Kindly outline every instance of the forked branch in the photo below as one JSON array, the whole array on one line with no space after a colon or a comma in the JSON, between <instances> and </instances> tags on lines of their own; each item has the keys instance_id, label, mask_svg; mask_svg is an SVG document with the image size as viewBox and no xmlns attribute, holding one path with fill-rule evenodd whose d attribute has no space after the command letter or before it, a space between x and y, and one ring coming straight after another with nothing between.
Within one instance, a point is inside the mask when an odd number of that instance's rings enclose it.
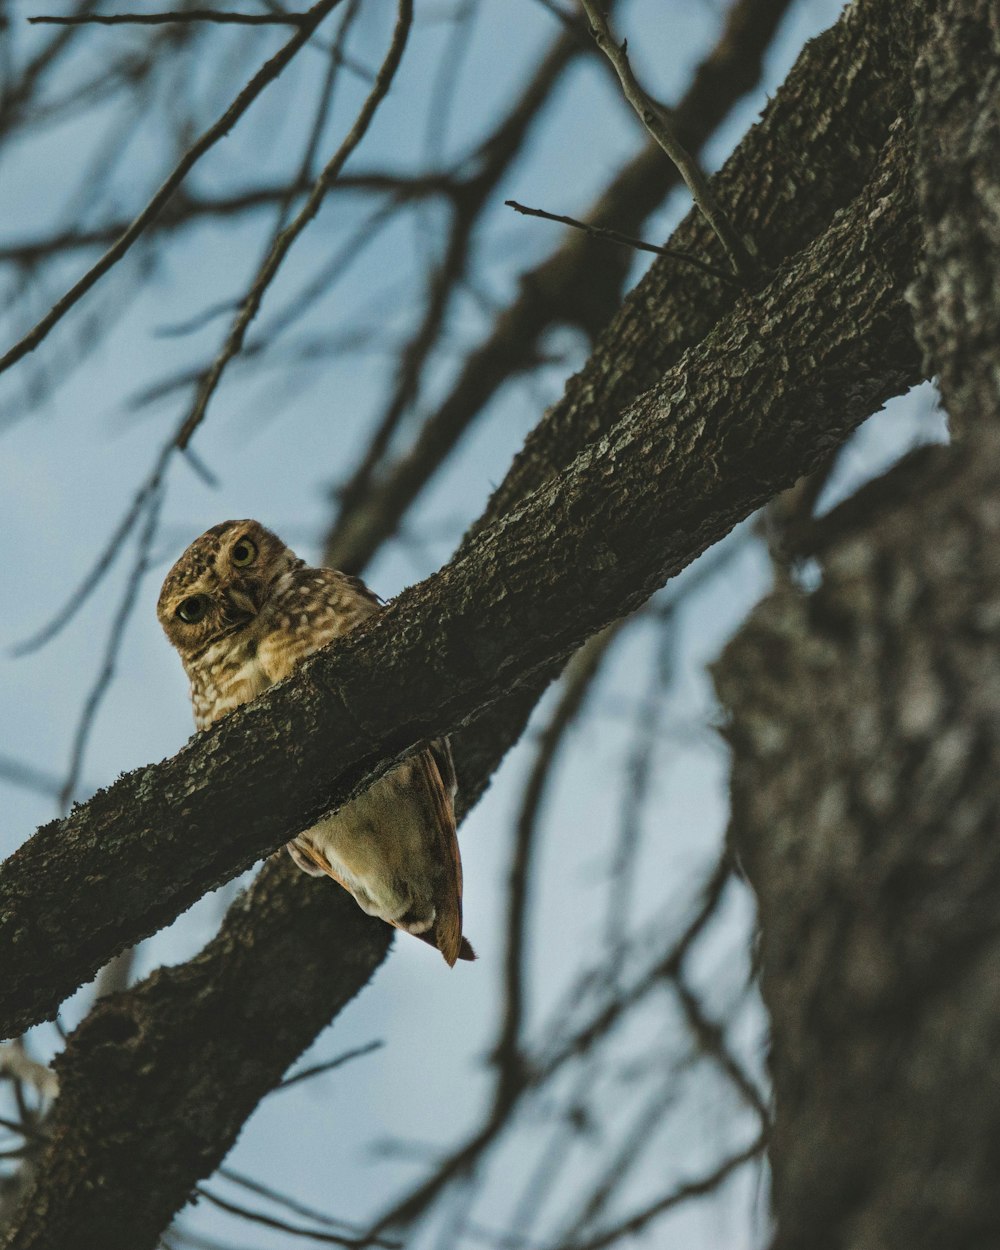
<instances>
[{"instance_id":1,"label":"forked branch","mask_svg":"<svg viewBox=\"0 0 1000 1250\"><path fill-rule=\"evenodd\" d=\"M581 0L595 42L611 63L620 81L626 98L651 136L676 166L692 194L695 202L718 237L732 263L735 272L746 282L759 272L759 265L752 252L752 245L736 231L716 199L704 174L695 160L679 140L666 110L643 89L634 75L627 53L626 42L619 44L611 32L607 19L594 0Z\"/></svg>"}]
</instances>

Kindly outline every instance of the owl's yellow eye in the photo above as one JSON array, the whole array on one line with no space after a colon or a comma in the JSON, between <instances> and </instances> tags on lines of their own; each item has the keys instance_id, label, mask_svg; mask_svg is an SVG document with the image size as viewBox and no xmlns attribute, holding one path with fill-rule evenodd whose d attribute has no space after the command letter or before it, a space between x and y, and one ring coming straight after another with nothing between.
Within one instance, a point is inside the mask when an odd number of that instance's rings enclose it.
<instances>
[{"instance_id":1,"label":"owl's yellow eye","mask_svg":"<svg viewBox=\"0 0 1000 1250\"><path fill-rule=\"evenodd\" d=\"M230 555L231 563L236 567L246 567L253 563L257 555L256 545L248 538L244 537L237 542L232 549Z\"/></svg>"},{"instance_id":2,"label":"owl's yellow eye","mask_svg":"<svg viewBox=\"0 0 1000 1250\"><path fill-rule=\"evenodd\" d=\"M209 599L207 595L200 594L189 597L181 602L176 611L177 616L186 623L196 623L204 618L209 608Z\"/></svg>"}]
</instances>

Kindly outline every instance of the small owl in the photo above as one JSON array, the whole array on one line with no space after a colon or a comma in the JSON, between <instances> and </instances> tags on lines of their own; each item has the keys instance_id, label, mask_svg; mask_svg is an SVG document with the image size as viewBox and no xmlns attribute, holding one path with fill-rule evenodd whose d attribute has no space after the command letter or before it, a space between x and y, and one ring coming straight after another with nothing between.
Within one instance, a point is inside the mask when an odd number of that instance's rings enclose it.
<instances>
[{"instance_id":1,"label":"small owl","mask_svg":"<svg viewBox=\"0 0 1000 1250\"><path fill-rule=\"evenodd\" d=\"M292 673L305 658L376 612L379 601L361 581L331 569L310 567L258 521L246 520L218 524L192 543L168 573L159 596L157 614L189 677L196 724L199 731ZM462 933L462 876L453 805L457 784L448 741L441 739L397 765L358 797L286 845L299 868L314 876L328 875L349 891L364 911L437 947L448 963L476 957Z\"/></svg>"}]
</instances>

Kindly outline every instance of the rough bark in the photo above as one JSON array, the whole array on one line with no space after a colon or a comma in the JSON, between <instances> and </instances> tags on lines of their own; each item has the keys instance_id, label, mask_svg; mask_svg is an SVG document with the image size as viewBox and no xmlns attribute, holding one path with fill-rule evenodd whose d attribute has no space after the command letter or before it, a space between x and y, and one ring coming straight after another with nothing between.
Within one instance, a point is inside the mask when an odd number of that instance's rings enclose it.
<instances>
[{"instance_id":1,"label":"rough bark","mask_svg":"<svg viewBox=\"0 0 1000 1250\"><path fill-rule=\"evenodd\" d=\"M914 296L918 328L939 383L953 427L960 431L997 421L1000 386L1000 108L1000 10L988 0L938 4L930 35L916 65L915 94L917 141L915 152L916 184L926 255Z\"/></svg>"},{"instance_id":2,"label":"rough bark","mask_svg":"<svg viewBox=\"0 0 1000 1250\"><path fill-rule=\"evenodd\" d=\"M585 450L563 474L474 541L466 555L392 604L377 620L312 661L300 678L269 693L208 733L174 761L126 779L100 800L97 812L112 817L115 791L150 814L161 807L164 785L196 833L198 871L183 869L188 886L274 845L355 784L381 755L442 731L494 694L567 652L598 627L629 610L767 498L795 480L887 398L918 377L919 361L902 292L911 277L916 249L915 217L906 177L911 158L902 128L896 128L873 182L812 246L778 272L766 290L748 296L598 443ZM85 1131L88 1149L76 1153L80 1183L68 1194L61 1184L58 1140L8 1246L58 1246L49 1229L72 1226L103 1247L141 1250L141 1239L116 1240L125 1204L158 1210L161 1224L185 1201L193 1179L225 1155L239 1115L216 1117L214 1145L188 1157L165 1146L166 1125L156 1140L123 1129L131 1106L128 1045L143 1034L144 994L108 999L99 1012L114 1021L115 1053L126 1068L117 1084L104 1080L106 1032L88 1024L72 1039L63 1066L71 1082L96 1090L87 1126L75 1127L82 1098L55 1109L60 1142ZM149 990L157 1024L146 1026L162 1057L197 1054L199 1032L186 1018L182 999ZM149 848L127 832L124 814L101 831L116 849L118 881L129 879L128 856L141 853L146 882L155 870ZM134 1190L105 1181L149 1152L155 1155L157 1187ZM228 1074L241 1108L263 1094L274 1075L257 1068ZM105 853L85 839L96 809L88 807L71 817L77 866ZM176 1089L172 1123L183 1125L193 1113L207 1130L211 1120L195 1093ZM268 811L254 809L270 741L281 734L281 775L267 776ZM33 872L20 874L17 919L26 922L42 865L36 849ZM338 776L326 784L316 781L330 765L315 744L338 740ZM168 858L182 832L176 824L160 832L161 855ZM101 890L87 880L74 898L89 905ZM323 1013L304 1023L297 1043L306 1045ZM43 848L60 852L58 828L41 836ZM159 886L179 894L176 879Z\"/></svg>"},{"instance_id":3,"label":"rough bark","mask_svg":"<svg viewBox=\"0 0 1000 1250\"><path fill-rule=\"evenodd\" d=\"M996 921L1000 900L1000 791L1000 650L1000 446L992 433L974 448L923 450L830 520L821 589L808 597L786 584L761 604L716 667L716 685L732 719L732 844L759 898L763 994L771 1017L776 1114L770 1147L777 1232L773 1250L995 1246L1000 1240L1000 1100L993 1075L1000 1038L1000 949Z\"/></svg>"},{"instance_id":4,"label":"rough bark","mask_svg":"<svg viewBox=\"0 0 1000 1250\"><path fill-rule=\"evenodd\" d=\"M102 999L73 1036L73 1043L57 1066L61 1088L55 1111L46 1124L52 1139L37 1167L41 1190L20 1209L6 1231L9 1246L80 1247L154 1247L173 1213L186 1203L195 1180L214 1171L222 1156L265 1091L273 1089L301 1049L303 1029L314 1035L365 984L389 945L389 928L371 924L345 891L318 888L313 878L286 872L283 855L267 865L239 906L253 909L253 929L228 927L194 959L178 967L160 969L129 994ZM312 941L303 945L287 901L291 898ZM294 1017L275 1008L291 992L296 995ZM223 960L227 975L221 986L214 973ZM324 993L314 995L309 987L321 984Z\"/></svg>"},{"instance_id":5,"label":"rough bark","mask_svg":"<svg viewBox=\"0 0 1000 1250\"><path fill-rule=\"evenodd\" d=\"M771 1016L776 1115L770 1148L777 1227L774 1250L983 1248L1000 1245L1000 1098L995 1075L1000 1036L1000 842L1000 650L1000 444L996 418L1000 400L1000 30L996 6L979 0L934 4L915 74L915 178L926 251L914 299L919 330L962 444L917 452L820 523L812 537L822 566L822 588L807 597L785 583L758 608L716 667L717 688L732 717L732 842L759 897L763 994Z\"/></svg>"}]
</instances>

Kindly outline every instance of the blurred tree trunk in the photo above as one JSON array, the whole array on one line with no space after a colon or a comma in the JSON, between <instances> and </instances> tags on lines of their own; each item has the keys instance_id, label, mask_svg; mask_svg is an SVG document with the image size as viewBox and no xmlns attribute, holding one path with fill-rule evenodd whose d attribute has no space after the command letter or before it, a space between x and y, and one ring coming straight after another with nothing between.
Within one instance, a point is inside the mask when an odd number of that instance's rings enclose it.
<instances>
[{"instance_id":1,"label":"blurred tree trunk","mask_svg":"<svg viewBox=\"0 0 1000 1250\"><path fill-rule=\"evenodd\" d=\"M732 842L760 901L762 990L771 1016L776 1115L771 1149L779 1247L994 1246L1000 1241L1000 1097L994 1077L1000 1040L1000 841L997 837L1000 804L1000 444L991 431L973 447L922 450L831 517L831 535L819 551L824 584L810 596L785 583L758 607L715 670L719 692L732 717Z\"/></svg>"},{"instance_id":2,"label":"blurred tree trunk","mask_svg":"<svg viewBox=\"0 0 1000 1250\"><path fill-rule=\"evenodd\" d=\"M915 453L816 525L806 552L818 558L823 584L806 596L786 579L756 610L716 666L716 685L729 714L733 753L731 841L759 898L761 982L772 1025L771 1060L777 1110L771 1147L778 1248L993 1247L1000 1244L1000 1089L996 1077L1000 1038L1000 653L1000 443L998 431L1000 312L1000 26L996 6L979 0L937 5L914 76L916 132L915 183L924 231L925 260L914 298L917 325L961 442Z\"/></svg>"}]
</instances>

